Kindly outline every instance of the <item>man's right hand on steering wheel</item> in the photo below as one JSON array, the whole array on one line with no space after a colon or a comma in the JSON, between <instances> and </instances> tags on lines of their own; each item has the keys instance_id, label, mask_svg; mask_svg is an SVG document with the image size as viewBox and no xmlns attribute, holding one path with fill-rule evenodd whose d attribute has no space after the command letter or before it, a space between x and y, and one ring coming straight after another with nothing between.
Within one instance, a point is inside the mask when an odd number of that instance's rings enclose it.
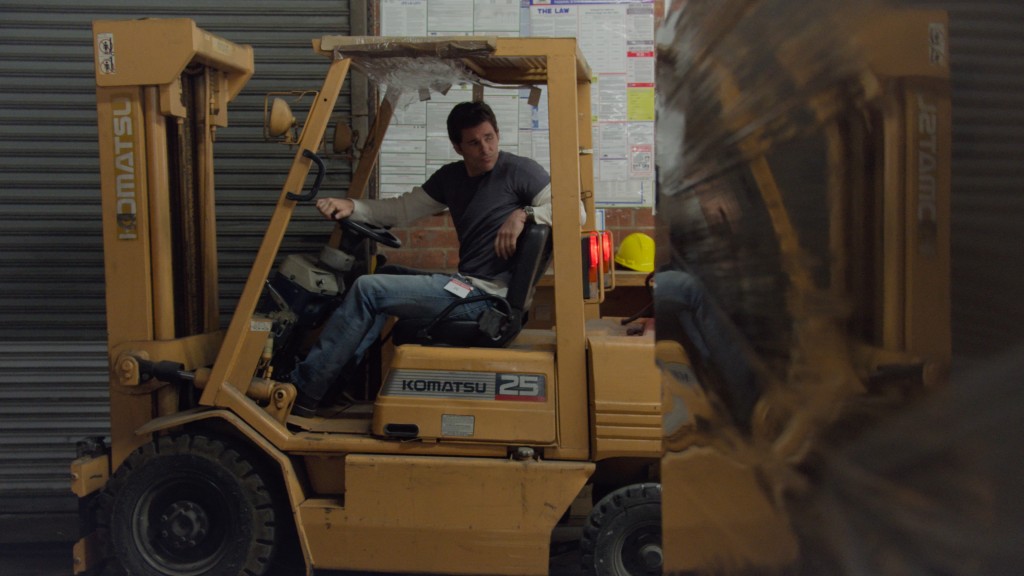
<instances>
[{"instance_id":1,"label":"man's right hand on steering wheel","mask_svg":"<svg viewBox=\"0 0 1024 576\"><path fill-rule=\"evenodd\" d=\"M316 207L328 220L338 221L349 217L352 213L354 209L354 202L346 198L321 198L316 201Z\"/></svg>"},{"instance_id":2,"label":"man's right hand on steering wheel","mask_svg":"<svg viewBox=\"0 0 1024 576\"><path fill-rule=\"evenodd\" d=\"M316 201L316 208L329 220L340 222L342 227L364 237L393 248L401 248L401 241L385 228L365 222L356 222L348 219L353 213L355 205L352 200L345 198L321 198Z\"/></svg>"}]
</instances>

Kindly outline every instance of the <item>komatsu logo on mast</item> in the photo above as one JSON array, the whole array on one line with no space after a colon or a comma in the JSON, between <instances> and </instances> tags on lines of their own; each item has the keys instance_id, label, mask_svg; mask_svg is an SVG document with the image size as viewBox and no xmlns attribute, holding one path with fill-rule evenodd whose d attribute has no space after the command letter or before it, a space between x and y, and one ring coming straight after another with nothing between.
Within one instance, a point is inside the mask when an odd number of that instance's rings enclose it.
<instances>
[{"instance_id":1,"label":"komatsu logo on mast","mask_svg":"<svg viewBox=\"0 0 1024 576\"><path fill-rule=\"evenodd\" d=\"M129 97L120 96L112 99L114 147L114 159L116 214L119 239L137 239L137 216L135 154L135 146L132 114L132 101Z\"/></svg>"}]
</instances>

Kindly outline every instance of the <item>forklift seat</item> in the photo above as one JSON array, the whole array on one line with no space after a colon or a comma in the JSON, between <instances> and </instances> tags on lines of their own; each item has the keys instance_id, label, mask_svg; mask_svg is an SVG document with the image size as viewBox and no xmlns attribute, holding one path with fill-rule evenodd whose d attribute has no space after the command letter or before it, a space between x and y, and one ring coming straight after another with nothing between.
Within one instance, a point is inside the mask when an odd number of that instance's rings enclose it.
<instances>
[{"instance_id":1,"label":"forklift seat","mask_svg":"<svg viewBox=\"0 0 1024 576\"><path fill-rule=\"evenodd\" d=\"M545 272L551 259L551 227L543 224L532 224L524 228L519 240L506 297L491 295L476 296L454 302L433 319L401 319L395 323L392 333L394 345L417 344L428 346L473 347L504 347L518 335L526 320L537 282ZM476 319L448 319L453 310L466 303L487 300L494 304Z\"/></svg>"}]
</instances>

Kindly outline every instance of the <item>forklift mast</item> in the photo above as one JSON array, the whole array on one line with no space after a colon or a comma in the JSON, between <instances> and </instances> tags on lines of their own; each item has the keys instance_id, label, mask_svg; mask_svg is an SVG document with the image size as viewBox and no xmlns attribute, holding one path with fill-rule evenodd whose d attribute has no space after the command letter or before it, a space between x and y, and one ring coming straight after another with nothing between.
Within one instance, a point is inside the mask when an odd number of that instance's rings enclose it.
<instances>
[{"instance_id":1,"label":"forklift mast","mask_svg":"<svg viewBox=\"0 0 1024 576\"><path fill-rule=\"evenodd\" d=\"M137 373L136 358L120 354L134 342L162 342L169 348L160 360L174 360L193 370L213 362L202 353L214 347L195 344L203 340L219 340L218 275L213 157L213 144L217 128L227 126L228 103L236 97L253 73L253 50L202 31L189 19L130 21L94 21L98 123L105 259L107 315L112 387L125 385L118 373ZM174 387L162 387L153 402L149 394L111 394L113 465L117 466L128 453L149 439L134 432L157 415L177 412L179 400Z\"/></svg>"}]
</instances>

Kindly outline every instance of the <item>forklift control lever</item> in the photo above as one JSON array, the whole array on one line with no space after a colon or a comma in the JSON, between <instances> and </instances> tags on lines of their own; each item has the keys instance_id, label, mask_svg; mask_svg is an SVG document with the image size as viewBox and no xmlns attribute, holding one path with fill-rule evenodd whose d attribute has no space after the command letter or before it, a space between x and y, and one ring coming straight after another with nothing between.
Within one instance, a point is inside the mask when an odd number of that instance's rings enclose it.
<instances>
[{"instance_id":1,"label":"forklift control lever","mask_svg":"<svg viewBox=\"0 0 1024 576\"><path fill-rule=\"evenodd\" d=\"M326 171L326 166L323 160L313 152L308 149L303 149L303 156L309 159L317 165L317 174L313 185L309 191L304 194L296 194L292 192L288 192L286 196L289 200L298 201L309 201L315 198L323 181Z\"/></svg>"},{"instance_id":2,"label":"forklift control lever","mask_svg":"<svg viewBox=\"0 0 1024 576\"><path fill-rule=\"evenodd\" d=\"M195 375L191 372L186 371L183 364L171 361L164 361L154 362L143 359L139 359L140 382L144 382L154 378L166 382L174 384L191 383L195 381Z\"/></svg>"}]
</instances>

